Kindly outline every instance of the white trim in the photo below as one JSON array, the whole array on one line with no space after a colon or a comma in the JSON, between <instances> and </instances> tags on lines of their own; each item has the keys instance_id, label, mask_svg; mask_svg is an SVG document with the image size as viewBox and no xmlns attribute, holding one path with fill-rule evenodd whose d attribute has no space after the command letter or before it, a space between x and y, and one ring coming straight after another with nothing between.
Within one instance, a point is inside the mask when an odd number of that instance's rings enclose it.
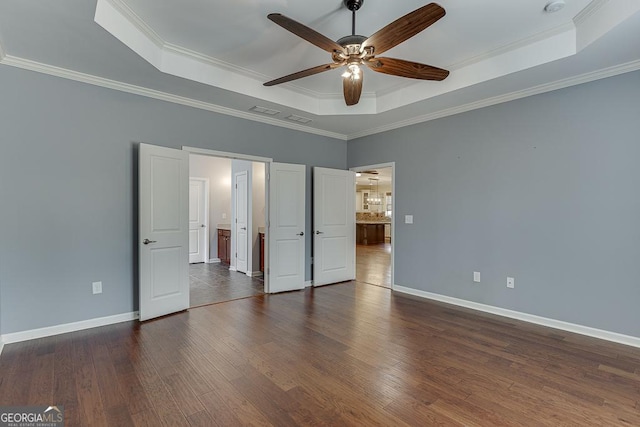
<instances>
[{"instance_id":1,"label":"white trim","mask_svg":"<svg viewBox=\"0 0 640 427\"><path fill-rule=\"evenodd\" d=\"M237 271L236 267L234 266L229 266L229 271Z\"/></svg>"},{"instance_id":2,"label":"white trim","mask_svg":"<svg viewBox=\"0 0 640 427\"><path fill-rule=\"evenodd\" d=\"M2 351L4 347L4 343L1 338L0 336L0 356L2 353Z\"/></svg>"},{"instance_id":3,"label":"white trim","mask_svg":"<svg viewBox=\"0 0 640 427\"><path fill-rule=\"evenodd\" d=\"M307 280L309 281L305 281L304 284L305 288L312 287L313 285L313 280Z\"/></svg>"},{"instance_id":4,"label":"white trim","mask_svg":"<svg viewBox=\"0 0 640 427\"><path fill-rule=\"evenodd\" d=\"M253 121L313 134L346 141L346 135L338 133L310 127L292 122L237 110L181 96L142 87L75 71L12 56L7 54L4 58L0 58L1 63L6 65L50 75L119 91L182 105Z\"/></svg>"},{"instance_id":5,"label":"white trim","mask_svg":"<svg viewBox=\"0 0 640 427\"><path fill-rule=\"evenodd\" d=\"M394 291L423 298L442 302L514 319L552 328L605 340L622 344L640 348L640 337L636 337L594 328L567 322L543 317L475 302L401 286L395 286Z\"/></svg>"},{"instance_id":6,"label":"white trim","mask_svg":"<svg viewBox=\"0 0 640 427\"><path fill-rule=\"evenodd\" d=\"M6 56L6 52L3 46L2 41L1 39L0 41L0 62L3 61Z\"/></svg>"},{"instance_id":7,"label":"white trim","mask_svg":"<svg viewBox=\"0 0 640 427\"><path fill-rule=\"evenodd\" d=\"M385 163L382 163L370 165L351 167L349 171L359 172L372 169L384 168L391 167L392 169L392 194L392 217L390 227L391 225L391 278L390 289L394 291L395 275L395 243L397 239L395 237L396 230L395 229L395 220L397 216L396 207L396 171L395 162L389 162Z\"/></svg>"},{"instance_id":8,"label":"white trim","mask_svg":"<svg viewBox=\"0 0 640 427\"><path fill-rule=\"evenodd\" d=\"M139 312L132 312L80 321L41 328L6 334L2 335L1 339L3 343L8 344L51 336L103 326L124 322L135 320L139 318Z\"/></svg>"},{"instance_id":9,"label":"white trim","mask_svg":"<svg viewBox=\"0 0 640 427\"><path fill-rule=\"evenodd\" d=\"M210 259L206 262L209 263L219 263L221 262L220 258L212 258L214 259Z\"/></svg>"},{"instance_id":10,"label":"white trim","mask_svg":"<svg viewBox=\"0 0 640 427\"><path fill-rule=\"evenodd\" d=\"M600 10L604 6L610 1L608 0L593 0L580 12L572 19L577 28L578 27L586 22L589 18Z\"/></svg>"},{"instance_id":11,"label":"white trim","mask_svg":"<svg viewBox=\"0 0 640 427\"><path fill-rule=\"evenodd\" d=\"M447 70L454 71L486 60L490 60L499 56L548 39L552 37L575 29L574 22L570 22L533 35L502 46L476 56L462 60L456 63L444 66Z\"/></svg>"},{"instance_id":12,"label":"white trim","mask_svg":"<svg viewBox=\"0 0 640 427\"><path fill-rule=\"evenodd\" d=\"M249 271L245 273L245 274L250 277L254 277L258 278L259 277L263 277L263 273L260 271Z\"/></svg>"},{"instance_id":13,"label":"white trim","mask_svg":"<svg viewBox=\"0 0 640 427\"><path fill-rule=\"evenodd\" d=\"M192 154L195 154L212 156L231 159L252 161L268 163L273 162L272 158L261 157L257 156L234 153L194 147L186 146L182 146L182 151L187 151Z\"/></svg>"},{"instance_id":14,"label":"white trim","mask_svg":"<svg viewBox=\"0 0 640 427\"><path fill-rule=\"evenodd\" d=\"M396 122L350 134L345 134L299 125L294 122L281 120L254 114L180 96L66 69L8 55L2 56L0 51L0 63L6 65L50 75L119 91L155 99L235 117L331 138L347 141L457 114L569 87L626 73L640 70L640 60L633 61L580 75L485 99Z\"/></svg>"},{"instance_id":15,"label":"white trim","mask_svg":"<svg viewBox=\"0 0 640 427\"><path fill-rule=\"evenodd\" d=\"M347 135L347 140L359 138L437 119L519 99L565 88L630 72L640 70L640 60L636 60L628 63L618 65L568 78L497 96L442 110L374 128L368 129L362 131Z\"/></svg>"}]
</instances>

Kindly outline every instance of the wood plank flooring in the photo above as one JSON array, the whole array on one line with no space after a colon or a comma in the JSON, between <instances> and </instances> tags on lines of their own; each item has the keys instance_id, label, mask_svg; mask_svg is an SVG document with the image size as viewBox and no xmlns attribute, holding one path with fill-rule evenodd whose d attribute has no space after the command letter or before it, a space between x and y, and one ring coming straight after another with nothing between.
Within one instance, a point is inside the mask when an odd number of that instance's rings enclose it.
<instances>
[{"instance_id":1,"label":"wood plank flooring","mask_svg":"<svg viewBox=\"0 0 640 427\"><path fill-rule=\"evenodd\" d=\"M640 350L573 334L393 293L387 289L353 281L304 291L248 298L202 307L146 323L129 322L5 346L0 359L0 405L64 404L67 426L234 426L241 425L396 426L455 425L580 426L640 426Z\"/></svg>"},{"instance_id":2,"label":"wood plank flooring","mask_svg":"<svg viewBox=\"0 0 640 427\"><path fill-rule=\"evenodd\" d=\"M356 245L356 280L367 283L390 288L391 286L391 243L383 243L372 245Z\"/></svg>"},{"instance_id":3,"label":"wood plank flooring","mask_svg":"<svg viewBox=\"0 0 640 427\"><path fill-rule=\"evenodd\" d=\"M229 266L221 263L198 263L189 265L190 295L190 307L194 307L237 299L260 295L264 293L264 283L262 278L249 277L246 274L229 270Z\"/></svg>"}]
</instances>

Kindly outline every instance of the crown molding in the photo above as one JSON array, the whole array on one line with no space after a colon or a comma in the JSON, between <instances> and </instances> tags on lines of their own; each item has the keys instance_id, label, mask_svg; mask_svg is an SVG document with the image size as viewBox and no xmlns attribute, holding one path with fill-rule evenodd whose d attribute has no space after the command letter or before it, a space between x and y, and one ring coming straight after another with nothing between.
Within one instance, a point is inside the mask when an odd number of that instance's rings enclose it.
<instances>
[{"instance_id":1,"label":"crown molding","mask_svg":"<svg viewBox=\"0 0 640 427\"><path fill-rule=\"evenodd\" d=\"M255 115L250 113L163 92L74 71L8 55L0 51L5 56L0 56L0 64L11 66L93 85L178 104L240 118L308 133L346 141L429 121L531 96L639 70L640 70L640 60L618 65L569 78L490 98L447 109L442 110L405 120L347 135L282 121L277 119Z\"/></svg>"},{"instance_id":2,"label":"crown molding","mask_svg":"<svg viewBox=\"0 0 640 427\"><path fill-rule=\"evenodd\" d=\"M491 50L484 53L443 67L452 71L487 60L494 58L509 52L515 51L522 48L544 40L549 39L555 36L566 32L575 30L575 26L573 22L567 23L517 41Z\"/></svg>"},{"instance_id":3,"label":"crown molding","mask_svg":"<svg viewBox=\"0 0 640 427\"><path fill-rule=\"evenodd\" d=\"M594 0L587 5L584 9L575 16L573 20L576 26L576 27L581 25L593 15L595 14L611 0Z\"/></svg>"},{"instance_id":4,"label":"crown molding","mask_svg":"<svg viewBox=\"0 0 640 427\"><path fill-rule=\"evenodd\" d=\"M618 65L549 83L536 86L530 88L501 95L451 108L446 109L409 119L347 135L347 140L351 140L400 128L478 109L527 97L557 90L634 71L640 70L640 60L636 60L628 63Z\"/></svg>"},{"instance_id":5,"label":"crown molding","mask_svg":"<svg viewBox=\"0 0 640 427\"><path fill-rule=\"evenodd\" d=\"M155 44L159 48L161 49L167 44L152 27L151 27L124 2L120 0L104 0L107 2L119 12L122 16L126 17L129 22Z\"/></svg>"},{"instance_id":6,"label":"crown molding","mask_svg":"<svg viewBox=\"0 0 640 427\"><path fill-rule=\"evenodd\" d=\"M310 127L269 117L256 115L248 112L236 110L218 105L172 94L142 87L58 67L9 55L5 55L0 63L6 65L80 82L142 96L217 113L267 124L331 138L343 140L347 139L346 135L338 133Z\"/></svg>"}]
</instances>

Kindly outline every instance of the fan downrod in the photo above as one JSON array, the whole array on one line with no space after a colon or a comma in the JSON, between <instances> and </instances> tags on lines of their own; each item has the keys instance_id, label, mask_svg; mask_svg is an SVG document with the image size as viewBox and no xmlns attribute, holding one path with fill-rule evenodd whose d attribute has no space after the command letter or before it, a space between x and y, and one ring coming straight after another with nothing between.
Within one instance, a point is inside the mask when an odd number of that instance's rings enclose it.
<instances>
[{"instance_id":1,"label":"fan downrod","mask_svg":"<svg viewBox=\"0 0 640 427\"><path fill-rule=\"evenodd\" d=\"M356 11L360 9L364 2L364 0L343 0L344 5L351 11Z\"/></svg>"}]
</instances>

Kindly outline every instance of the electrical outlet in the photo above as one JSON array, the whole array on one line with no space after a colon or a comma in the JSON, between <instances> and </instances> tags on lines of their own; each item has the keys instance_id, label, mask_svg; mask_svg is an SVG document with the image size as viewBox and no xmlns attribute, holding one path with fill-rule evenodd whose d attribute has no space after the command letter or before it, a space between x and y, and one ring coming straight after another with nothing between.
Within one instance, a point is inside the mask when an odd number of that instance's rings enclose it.
<instances>
[{"instance_id":1,"label":"electrical outlet","mask_svg":"<svg viewBox=\"0 0 640 427\"><path fill-rule=\"evenodd\" d=\"M480 283L481 279L481 275L480 272L473 272L473 281L479 283Z\"/></svg>"},{"instance_id":2,"label":"electrical outlet","mask_svg":"<svg viewBox=\"0 0 640 427\"><path fill-rule=\"evenodd\" d=\"M514 288L515 286L515 279L512 277L507 277L507 288Z\"/></svg>"},{"instance_id":3,"label":"electrical outlet","mask_svg":"<svg viewBox=\"0 0 640 427\"><path fill-rule=\"evenodd\" d=\"M93 294L101 294L102 292L102 282L100 281L96 282L93 282L92 284Z\"/></svg>"},{"instance_id":4,"label":"electrical outlet","mask_svg":"<svg viewBox=\"0 0 640 427\"><path fill-rule=\"evenodd\" d=\"M413 215L405 215L405 224L413 224Z\"/></svg>"},{"instance_id":5,"label":"electrical outlet","mask_svg":"<svg viewBox=\"0 0 640 427\"><path fill-rule=\"evenodd\" d=\"M226 219L227 215L226 213L222 213L222 219Z\"/></svg>"}]
</instances>

